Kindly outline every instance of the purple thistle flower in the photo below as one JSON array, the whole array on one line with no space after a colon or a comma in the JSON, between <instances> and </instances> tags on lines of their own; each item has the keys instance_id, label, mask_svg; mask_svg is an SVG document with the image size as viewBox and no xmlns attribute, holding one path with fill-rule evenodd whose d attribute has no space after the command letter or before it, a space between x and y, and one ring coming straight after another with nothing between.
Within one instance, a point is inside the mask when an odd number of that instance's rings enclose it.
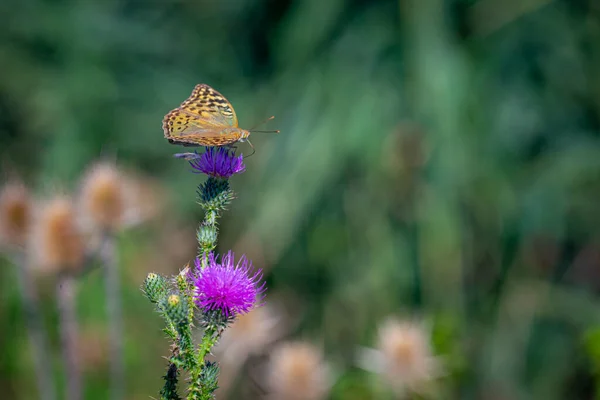
<instances>
[{"instance_id":1,"label":"purple thistle flower","mask_svg":"<svg viewBox=\"0 0 600 400\"><path fill-rule=\"evenodd\" d=\"M248 312L263 298L265 290L265 283L259 284L262 277L262 270L252 271L252 263L243 255L234 266L234 253L230 251L221 258L220 264L212 252L203 260L196 257L195 264L196 270L193 278L194 292L194 299L197 306L205 311L220 310L228 318L240 314L244 314Z\"/></svg>"},{"instance_id":2,"label":"purple thistle flower","mask_svg":"<svg viewBox=\"0 0 600 400\"><path fill-rule=\"evenodd\" d=\"M246 167L243 162L243 155L235 156L234 152L227 148L223 147L208 147L204 153L193 157L186 158L196 173L203 173L212 176L222 178L230 178L232 175L244 172Z\"/></svg>"}]
</instances>

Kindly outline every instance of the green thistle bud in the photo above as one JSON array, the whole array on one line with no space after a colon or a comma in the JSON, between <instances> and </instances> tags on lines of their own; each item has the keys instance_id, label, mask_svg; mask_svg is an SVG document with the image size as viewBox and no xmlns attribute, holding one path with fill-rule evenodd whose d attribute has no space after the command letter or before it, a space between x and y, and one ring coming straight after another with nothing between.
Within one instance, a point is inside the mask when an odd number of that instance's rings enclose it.
<instances>
[{"instance_id":1,"label":"green thistle bud","mask_svg":"<svg viewBox=\"0 0 600 400\"><path fill-rule=\"evenodd\" d=\"M215 248L217 239L217 230L216 226L212 225L201 225L197 232L197 238L199 245L202 250L207 252L211 251Z\"/></svg>"},{"instance_id":2,"label":"green thistle bud","mask_svg":"<svg viewBox=\"0 0 600 400\"><path fill-rule=\"evenodd\" d=\"M164 299L163 308L166 314L171 321L176 325L180 326L185 325L188 321L188 305L185 297L176 294L172 294L165 298Z\"/></svg>"},{"instance_id":3,"label":"green thistle bud","mask_svg":"<svg viewBox=\"0 0 600 400\"><path fill-rule=\"evenodd\" d=\"M198 195L198 201L205 210L222 210L233 200L234 196L233 192L230 188L228 180L213 177L209 177L204 183L199 185L197 193Z\"/></svg>"},{"instance_id":4,"label":"green thistle bud","mask_svg":"<svg viewBox=\"0 0 600 400\"><path fill-rule=\"evenodd\" d=\"M155 273L149 273L146 278L143 285L143 291L148 298L152 303L157 303L166 295L168 287L165 278Z\"/></svg>"}]
</instances>

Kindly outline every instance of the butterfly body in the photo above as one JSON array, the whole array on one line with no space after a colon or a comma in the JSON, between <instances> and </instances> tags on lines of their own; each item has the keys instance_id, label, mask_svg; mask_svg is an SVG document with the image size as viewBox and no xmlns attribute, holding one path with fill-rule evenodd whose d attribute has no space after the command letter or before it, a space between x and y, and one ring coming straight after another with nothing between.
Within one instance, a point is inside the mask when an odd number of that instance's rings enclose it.
<instances>
[{"instance_id":1,"label":"butterfly body","mask_svg":"<svg viewBox=\"0 0 600 400\"><path fill-rule=\"evenodd\" d=\"M225 128L215 134L196 137L187 138L183 137L180 139L172 137L167 137L169 143L178 145L182 145L185 147L212 146L219 146L228 145L245 139L250 135L249 131L239 128Z\"/></svg>"},{"instance_id":2,"label":"butterfly body","mask_svg":"<svg viewBox=\"0 0 600 400\"><path fill-rule=\"evenodd\" d=\"M233 108L226 98L206 84L198 84L194 89L191 95L178 107L171 111L164 117L162 126L165 138L171 143L188 147L201 146L221 146L228 145L247 138L251 133L247 130L239 128L237 117Z\"/></svg>"}]
</instances>

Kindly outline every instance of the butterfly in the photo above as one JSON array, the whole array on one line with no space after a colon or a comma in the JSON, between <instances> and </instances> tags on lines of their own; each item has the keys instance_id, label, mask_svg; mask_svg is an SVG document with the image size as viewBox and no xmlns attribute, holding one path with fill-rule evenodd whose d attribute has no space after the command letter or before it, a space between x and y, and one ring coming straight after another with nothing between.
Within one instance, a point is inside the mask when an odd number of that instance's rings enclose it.
<instances>
[{"instance_id":1,"label":"butterfly","mask_svg":"<svg viewBox=\"0 0 600 400\"><path fill-rule=\"evenodd\" d=\"M237 117L233 108L227 99L213 88L205 84L197 84L189 97L182 104L165 115L162 126L165 138L172 144L182 145L187 147L200 146L227 146L239 141L246 141L252 130L246 130L239 127ZM278 133L280 131L261 131ZM268 120L275 118L271 116Z\"/></svg>"}]
</instances>

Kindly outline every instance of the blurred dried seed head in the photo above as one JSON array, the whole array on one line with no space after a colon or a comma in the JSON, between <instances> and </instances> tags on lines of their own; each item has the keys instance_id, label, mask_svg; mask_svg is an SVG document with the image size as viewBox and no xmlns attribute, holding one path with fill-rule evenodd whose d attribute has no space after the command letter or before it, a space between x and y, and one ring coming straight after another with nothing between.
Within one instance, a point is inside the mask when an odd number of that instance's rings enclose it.
<instances>
[{"instance_id":1,"label":"blurred dried seed head","mask_svg":"<svg viewBox=\"0 0 600 400\"><path fill-rule=\"evenodd\" d=\"M70 199L66 197L58 196L41 205L38 215L33 219L29 246L30 254L32 258L33 265L48 273L69 272L75 272L82 268L85 257L85 251L84 240L76 216L74 207Z\"/></svg>"},{"instance_id":2,"label":"blurred dried seed head","mask_svg":"<svg viewBox=\"0 0 600 400\"><path fill-rule=\"evenodd\" d=\"M165 208L166 194L161 185L156 181L147 177L141 177L134 173L128 173L124 175L125 196L126 204L124 218L124 224L127 226L135 226L158 217L163 209Z\"/></svg>"},{"instance_id":3,"label":"blurred dried seed head","mask_svg":"<svg viewBox=\"0 0 600 400\"><path fill-rule=\"evenodd\" d=\"M248 313L238 316L233 324L225 331L214 352L219 355L218 359L225 363L238 364L244 363L248 356L262 353L268 345L280 338L283 331L282 317L275 313L271 306L266 305L262 307L255 308Z\"/></svg>"},{"instance_id":4,"label":"blurred dried seed head","mask_svg":"<svg viewBox=\"0 0 600 400\"><path fill-rule=\"evenodd\" d=\"M125 183L121 174L113 164L107 163L99 163L94 166L87 172L83 181L80 198L80 202L82 217L85 217L85 223L90 225L95 229L106 231L115 231L122 227L124 218L126 205L125 193Z\"/></svg>"},{"instance_id":5,"label":"blurred dried seed head","mask_svg":"<svg viewBox=\"0 0 600 400\"><path fill-rule=\"evenodd\" d=\"M19 183L12 183L3 187L0 193L0 247L10 247L23 248L25 244L30 222L31 205L31 201L26 187Z\"/></svg>"},{"instance_id":6,"label":"blurred dried seed head","mask_svg":"<svg viewBox=\"0 0 600 400\"><path fill-rule=\"evenodd\" d=\"M268 303L245 314L238 316L232 325L226 329L213 352L220 365L219 388L216 394L217 398L226 398L228 392L235 383L239 372L246 362L252 363L253 361L264 360L263 356L267 352L270 345L280 339L290 328L289 316L283 311L283 306L273 299L272 294ZM252 379L257 378L253 372L249 374ZM247 360L253 356L257 357L251 361Z\"/></svg>"},{"instance_id":7,"label":"blurred dried seed head","mask_svg":"<svg viewBox=\"0 0 600 400\"><path fill-rule=\"evenodd\" d=\"M326 398L331 386L331 380L330 371L323 358L322 352L313 345L302 342L290 342L282 344L275 348L271 354L266 377L270 400L316 400Z\"/></svg>"},{"instance_id":8,"label":"blurred dried seed head","mask_svg":"<svg viewBox=\"0 0 600 400\"><path fill-rule=\"evenodd\" d=\"M429 340L429 336L423 326L414 322L399 321L395 319L389 319L380 326L378 333L378 345L377 350L365 349L361 351L359 363L364 368L381 374L389 385L398 393L413 392L422 392L428 389L427 384L433 379L440 375L440 366L438 361L433 355Z\"/></svg>"}]
</instances>

